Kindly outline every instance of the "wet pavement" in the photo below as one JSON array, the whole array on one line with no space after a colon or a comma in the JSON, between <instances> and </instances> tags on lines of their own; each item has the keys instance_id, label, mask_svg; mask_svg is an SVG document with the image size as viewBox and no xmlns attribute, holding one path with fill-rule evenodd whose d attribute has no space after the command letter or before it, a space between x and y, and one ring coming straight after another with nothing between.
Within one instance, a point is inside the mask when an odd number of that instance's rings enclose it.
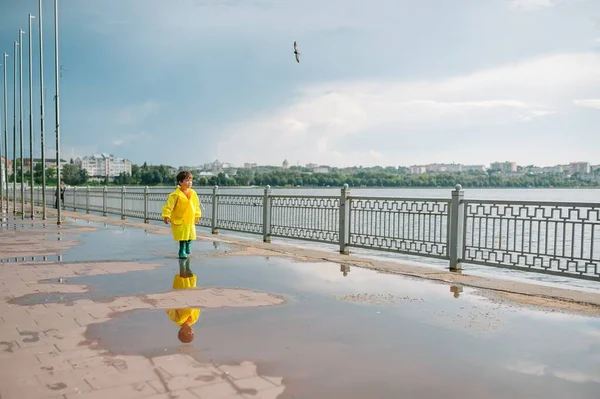
<instances>
[{"instance_id":1,"label":"wet pavement","mask_svg":"<svg viewBox=\"0 0 600 399\"><path fill-rule=\"evenodd\" d=\"M2 316L22 309L32 316L55 310L61 317L74 313L75 324L64 323L60 336L76 335L78 348L84 347L86 356L100 356L104 359L147 359L162 383L157 385L144 375L145 388L121 397L219 397L206 389L219 386L234 389L222 397L335 398L467 398L597 398L600 391L600 318L516 305L493 293L452 284L443 284L327 262L308 262L282 256L239 256L236 247L209 241L193 242L193 253L187 266L175 258L176 247L170 236L132 228L69 220L65 226L43 229L40 223L22 229L31 240L58 242L58 231L69 245L64 247L38 246L38 251L56 252L46 256L30 252L23 262L3 255L15 253L13 247L0 246L0 282L24 280L23 289L7 288L0 294L0 356L3 362L41 333L49 344L58 338L52 329L62 329L37 315L33 326L14 318L19 334L12 340L2 334L11 322ZM86 383L72 391L72 384L57 380L53 394L81 397L103 392L93 374L84 378ZM182 344L173 313L198 316L192 324L194 340ZM172 290L175 277L188 271L196 277L188 289ZM177 368L165 360L186 358L190 363L180 374L189 377L184 383ZM23 239L12 235L15 227L9 222L2 225L0 239ZM4 377L0 371L0 395L10 397L11 391L3 391ZM210 367L210 374L197 374L201 367ZM23 274L33 270L39 278Z\"/></svg>"}]
</instances>

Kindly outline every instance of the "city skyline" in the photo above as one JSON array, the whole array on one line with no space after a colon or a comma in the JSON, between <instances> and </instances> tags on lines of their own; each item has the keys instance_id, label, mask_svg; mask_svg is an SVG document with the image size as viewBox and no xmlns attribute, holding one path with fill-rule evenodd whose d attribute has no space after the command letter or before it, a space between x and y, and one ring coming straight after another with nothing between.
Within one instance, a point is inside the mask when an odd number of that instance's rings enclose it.
<instances>
[{"instance_id":1,"label":"city skyline","mask_svg":"<svg viewBox=\"0 0 600 399\"><path fill-rule=\"evenodd\" d=\"M520 164L557 165L583 160L600 164L600 136L595 131L600 119L600 74L600 36L594 15L600 14L600 3L589 0L506 0L441 2L430 0L400 3L390 0L377 0L375 4L349 4L340 0L298 2L261 0L253 3L234 1L221 5L207 0L183 1L175 7L158 0L147 0L141 8L136 0L93 2L61 0L61 135L63 157L104 152L117 153L137 164L145 160L172 165L197 164L214 157L242 165L249 158L255 163L279 165L284 157L292 164L320 163L336 167L439 163L486 164L508 158ZM28 13L37 14L37 0L1 1L0 50L10 53L19 28L26 28ZM299 64L294 60L292 44L296 39L304 57ZM50 111L46 118L47 132L55 124ZM46 15L52 15L52 2L43 2ZM53 75L53 63L46 62L44 74ZM52 46L45 46L45 59L52 60ZM53 27L48 23L43 34L50 40ZM9 115L12 115L12 93L9 89ZM52 95L46 94L46 107L51 108ZM52 154L54 145L50 139L45 149ZM37 67L34 62L34 85L38 84ZM39 121L34 119L34 130L39 136ZM39 98L34 98L34 109L39 109ZM560 31L561 35L546 35L550 31ZM34 157L41 156L36 145Z\"/></svg>"},{"instance_id":2,"label":"city skyline","mask_svg":"<svg viewBox=\"0 0 600 399\"><path fill-rule=\"evenodd\" d=\"M65 158L61 158L61 162L68 163L72 161L76 163L77 160L100 158L113 158L128 162L139 166L146 164L155 166L161 165L178 168L206 168L217 163L228 168L271 167L305 167L303 168L329 167L340 168L340 167L327 163L319 163L309 162L301 164L297 162L291 164L287 158L278 164L266 164L255 162L245 161L240 164L226 161L221 161L217 158L212 161L186 165L180 164L169 164L144 160L140 162L134 162L129 159L113 153L100 152L92 154L76 154ZM468 168L474 168L483 167L486 169L495 169L494 164L514 164L514 167L529 167L531 166L539 168L565 167L576 164L587 164L591 167L600 167L600 163L596 164L585 160L574 160L564 163L545 164L519 163L510 160L496 161L479 164L475 164L456 162L444 163L446 162L429 162L418 164L400 164L352 165L341 167L341 168L364 167L407 167L405 168L417 167L462 166ZM34 157L34 164L42 160L38 157ZM55 159L46 159L47 163L55 162ZM28 164L29 159L26 155L23 159ZM7 161L12 165L12 159ZM17 160L21 159L17 156Z\"/></svg>"}]
</instances>

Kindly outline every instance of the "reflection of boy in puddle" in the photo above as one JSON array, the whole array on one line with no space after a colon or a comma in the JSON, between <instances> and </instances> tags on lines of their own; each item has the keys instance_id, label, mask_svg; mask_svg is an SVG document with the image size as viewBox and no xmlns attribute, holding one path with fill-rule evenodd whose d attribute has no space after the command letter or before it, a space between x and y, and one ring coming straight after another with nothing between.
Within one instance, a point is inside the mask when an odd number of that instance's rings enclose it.
<instances>
[{"instance_id":1,"label":"reflection of boy in puddle","mask_svg":"<svg viewBox=\"0 0 600 399\"><path fill-rule=\"evenodd\" d=\"M181 327L178 334L179 340L184 343L189 343L193 341L194 337L194 332L192 326L198 319L200 315L201 309L197 308L182 308L178 309L170 309L166 311L171 321ZM180 273L174 276L172 288L175 290L180 289L191 289L196 287L196 276L191 271L189 267L190 259L179 259Z\"/></svg>"}]
</instances>

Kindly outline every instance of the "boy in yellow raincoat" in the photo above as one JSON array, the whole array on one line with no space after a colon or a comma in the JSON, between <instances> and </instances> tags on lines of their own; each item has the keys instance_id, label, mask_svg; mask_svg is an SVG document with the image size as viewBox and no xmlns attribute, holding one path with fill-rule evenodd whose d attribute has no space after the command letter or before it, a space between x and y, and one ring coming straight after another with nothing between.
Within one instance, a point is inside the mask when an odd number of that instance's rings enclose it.
<instances>
[{"instance_id":1,"label":"boy in yellow raincoat","mask_svg":"<svg viewBox=\"0 0 600 399\"><path fill-rule=\"evenodd\" d=\"M179 242L179 247L178 258L185 259L191 254L190 245L191 241L196 239L196 234L195 225L199 220L201 216L200 202L197 193L191 188L193 180L192 174L187 171L180 171L177 176L178 187L171 193L162 209L162 216L165 224L171 223L173 236L174 240Z\"/></svg>"},{"instance_id":2,"label":"boy in yellow raincoat","mask_svg":"<svg viewBox=\"0 0 600 399\"><path fill-rule=\"evenodd\" d=\"M197 322L201 312L201 309L197 308L181 308L177 309L169 309L166 312L170 320L180 327L178 334L178 339L183 343L190 343L194 338L194 332L192 325ZM196 275L193 274L189 268L189 258L184 260L179 260L180 264L180 270L179 274L174 276L172 288L175 290L184 289L192 289L196 287Z\"/></svg>"}]
</instances>

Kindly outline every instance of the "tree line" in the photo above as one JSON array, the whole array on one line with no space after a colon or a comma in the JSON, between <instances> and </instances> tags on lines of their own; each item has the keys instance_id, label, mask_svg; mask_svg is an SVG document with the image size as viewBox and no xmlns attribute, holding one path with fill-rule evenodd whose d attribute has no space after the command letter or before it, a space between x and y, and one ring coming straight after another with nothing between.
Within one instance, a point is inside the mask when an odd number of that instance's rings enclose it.
<instances>
[{"instance_id":1,"label":"tree line","mask_svg":"<svg viewBox=\"0 0 600 399\"><path fill-rule=\"evenodd\" d=\"M345 174L335 170L330 173L312 173L304 171L299 168L284 169L273 169L269 171L258 172L246 169L238 169L236 175L230 176L222 172L215 176L202 176L198 173L194 173L194 184L200 186L251 186L294 187L298 186L307 187L337 187L347 184L352 187L453 187L457 184L467 187L519 187L523 188L532 187L600 187L600 173L589 176L574 175L570 177L558 174L526 174L518 176L510 176L492 171L490 173L482 172L426 174L417 174L393 173L389 171L360 171L350 174ZM115 179L114 183L120 185L175 185L175 175L165 166L132 168L132 176L124 175Z\"/></svg>"},{"instance_id":2,"label":"tree line","mask_svg":"<svg viewBox=\"0 0 600 399\"><path fill-rule=\"evenodd\" d=\"M273 187L337 187L347 184L351 187L453 187L457 184L467 187L481 188L492 187L520 188L535 187L555 187L559 188L580 187L600 187L600 169L589 175L540 174L526 173L514 176L502 174L497 171L456 173L408 174L405 169L392 167L354 168L348 173L343 173L340 169L332 168L330 173L313 173L301 167L293 167L289 169L270 167L260 171L239 168L234 177L222 172L215 176L204 176L194 171L195 186L264 186L269 185ZM131 185L154 186L160 185L175 186L176 169L165 165L144 165L132 165L132 174L124 173L114 178L112 182L107 180L94 182L90 181L86 171L73 164L64 164L61 179L68 185ZM56 184L56 169L46 168L46 181L48 185ZM42 164L36 164L34 168L35 184L41 184ZM20 182L20 164L17 159L17 182ZM25 181L31 183L28 167L25 173ZM9 174L9 183L13 177Z\"/></svg>"}]
</instances>

